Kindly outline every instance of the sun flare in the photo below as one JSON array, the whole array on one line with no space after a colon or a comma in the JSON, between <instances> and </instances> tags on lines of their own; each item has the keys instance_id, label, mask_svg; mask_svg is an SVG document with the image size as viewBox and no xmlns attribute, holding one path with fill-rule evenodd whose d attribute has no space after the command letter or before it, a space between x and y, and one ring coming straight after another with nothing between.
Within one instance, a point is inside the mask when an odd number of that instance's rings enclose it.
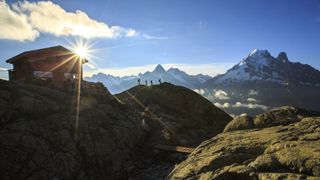
<instances>
[{"instance_id":1,"label":"sun flare","mask_svg":"<svg viewBox=\"0 0 320 180\"><path fill-rule=\"evenodd\" d=\"M88 48L83 46L79 46L75 47L75 53L81 58L86 58L88 55Z\"/></svg>"}]
</instances>

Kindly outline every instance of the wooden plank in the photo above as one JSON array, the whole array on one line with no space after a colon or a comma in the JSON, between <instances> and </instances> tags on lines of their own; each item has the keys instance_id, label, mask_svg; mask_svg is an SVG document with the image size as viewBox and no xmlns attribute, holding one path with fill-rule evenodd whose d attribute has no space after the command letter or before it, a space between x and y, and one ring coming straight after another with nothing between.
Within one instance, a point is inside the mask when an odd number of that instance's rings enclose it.
<instances>
[{"instance_id":1,"label":"wooden plank","mask_svg":"<svg viewBox=\"0 0 320 180\"><path fill-rule=\"evenodd\" d=\"M156 149L168 151L170 151L177 152L186 153L190 154L195 148L185 147L181 146L177 146L161 145L157 145L153 147Z\"/></svg>"}]
</instances>

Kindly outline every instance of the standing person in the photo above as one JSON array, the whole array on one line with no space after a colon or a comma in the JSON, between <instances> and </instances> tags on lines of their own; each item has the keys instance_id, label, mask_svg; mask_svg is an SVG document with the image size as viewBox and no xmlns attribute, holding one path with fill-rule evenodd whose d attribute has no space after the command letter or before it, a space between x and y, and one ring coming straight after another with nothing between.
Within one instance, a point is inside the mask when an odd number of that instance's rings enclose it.
<instances>
[{"instance_id":1,"label":"standing person","mask_svg":"<svg viewBox=\"0 0 320 180\"><path fill-rule=\"evenodd\" d=\"M140 79L138 79L138 85L140 85Z\"/></svg>"},{"instance_id":2,"label":"standing person","mask_svg":"<svg viewBox=\"0 0 320 180\"><path fill-rule=\"evenodd\" d=\"M159 84L161 84L161 77L159 80Z\"/></svg>"},{"instance_id":3,"label":"standing person","mask_svg":"<svg viewBox=\"0 0 320 180\"><path fill-rule=\"evenodd\" d=\"M150 83L152 87L153 84L153 81L151 79Z\"/></svg>"},{"instance_id":4,"label":"standing person","mask_svg":"<svg viewBox=\"0 0 320 180\"><path fill-rule=\"evenodd\" d=\"M148 82L149 81L145 80L145 85L148 86Z\"/></svg>"}]
</instances>

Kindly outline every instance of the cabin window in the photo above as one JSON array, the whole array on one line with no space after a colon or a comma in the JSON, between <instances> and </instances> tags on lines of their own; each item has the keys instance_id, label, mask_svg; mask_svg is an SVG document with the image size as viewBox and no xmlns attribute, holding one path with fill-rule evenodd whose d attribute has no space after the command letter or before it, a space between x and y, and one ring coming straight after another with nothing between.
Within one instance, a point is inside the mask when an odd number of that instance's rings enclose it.
<instances>
[{"instance_id":1,"label":"cabin window","mask_svg":"<svg viewBox=\"0 0 320 180\"><path fill-rule=\"evenodd\" d=\"M53 73L52 72L42 71L33 71L33 76L37 78L52 78L53 77Z\"/></svg>"},{"instance_id":2,"label":"cabin window","mask_svg":"<svg viewBox=\"0 0 320 180\"><path fill-rule=\"evenodd\" d=\"M68 73L64 73L64 78L67 80L71 80L78 79L78 74Z\"/></svg>"},{"instance_id":3,"label":"cabin window","mask_svg":"<svg viewBox=\"0 0 320 180\"><path fill-rule=\"evenodd\" d=\"M64 79L68 80L69 79L74 79L72 77L72 73L64 73Z\"/></svg>"}]
</instances>

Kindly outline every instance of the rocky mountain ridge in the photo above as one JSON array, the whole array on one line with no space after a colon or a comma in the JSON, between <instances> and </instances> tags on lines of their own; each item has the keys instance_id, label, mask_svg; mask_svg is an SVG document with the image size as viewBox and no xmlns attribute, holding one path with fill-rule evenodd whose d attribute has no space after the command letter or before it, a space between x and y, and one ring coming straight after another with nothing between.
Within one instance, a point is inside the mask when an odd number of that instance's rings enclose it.
<instances>
[{"instance_id":1,"label":"rocky mountain ridge","mask_svg":"<svg viewBox=\"0 0 320 180\"><path fill-rule=\"evenodd\" d=\"M207 80L211 78L210 76L201 74L195 75L190 75L185 72L180 70L177 68L170 68L166 71L159 63L152 72L148 71L144 73L140 73L137 75L135 75L120 77L102 73L95 74L90 77L85 77L85 80L93 82L102 82L110 91L113 94L119 93L129 89L137 85L138 83L138 79L140 79L141 84L145 84L146 79L149 85L151 80L152 80L154 84L158 84L160 78L162 82L166 82L187 87L193 89L201 85Z\"/></svg>"},{"instance_id":2,"label":"rocky mountain ridge","mask_svg":"<svg viewBox=\"0 0 320 180\"><path fill-rule=\"evenodd\" d=\"M256 49L236 65L230 69L224 74L219 75L207 81L200 88L194 89L222 109L230 114L239 115L245 112L251 115L256 115L260 113L265 112L273 108L279 107L287 105L306 108L309 109L320 110L320 97L318 93L320 90L320 71L306 64L302 64L298 62L291 62L288 58L285 52L280 52L278 56L274 57L266 50L260 50Z\"/></svg>"},{"instance_id":3,"label":"rocky mountain ridge","mask_svg":"<svg viewBox=\"0 0 320 180\"><path fill-rule=\"evenodd\" d=\"M280 52L277 57L273 57L267 50L263 50L255 49L244 59L224 74L218 76L208 82L209 83L217 84L222 83L242 82L245 81L261 81L274 82L286 85L287 84L303 84L315 86L320 87L320 71L310 66L310 65L292 62L288 58L286 52Z\"/></svg>"}]
</instances>

